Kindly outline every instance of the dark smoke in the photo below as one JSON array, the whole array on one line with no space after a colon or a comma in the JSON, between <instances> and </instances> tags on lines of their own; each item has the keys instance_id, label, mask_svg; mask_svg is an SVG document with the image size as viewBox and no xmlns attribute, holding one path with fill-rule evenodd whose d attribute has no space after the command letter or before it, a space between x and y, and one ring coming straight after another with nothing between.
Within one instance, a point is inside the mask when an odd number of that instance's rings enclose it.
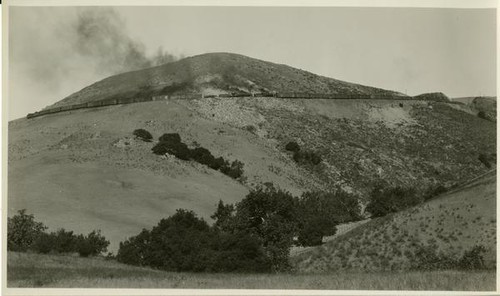
<instances>
[{"instance_id":1,"label":"dark smoke","mask_svg":"<svg viewBox=\"0 0 500 296\"><path fill-rule=\"evenodd\" d=\"M157 53L152 57L147 57L145 53L145 47L142 43L135 41L126 33L124 29L126 25L123 19L111 8L86 8L78 11L78 17L74 27L76 39L74 46L77 53L94 61L96 67L96 71L100 73L116 73L145 68L175 61L177 58L173 55L163 51L162 47L158 48Z\"/></svg>"},{"instance_id":2,"label":"dark smoke","mask_svg":"<svg viewBox=\"0 0 500 296\"><path fill-rule=\"evenodd\" d=\"M99 80L118 73L154 66L174 61L179 58L159 48L155 51L146 51L145 46L134 37L129 36L126 22L115 10L103 7L82 8L68 7L35 7L13 6L10 13L9 42L9 84L10 88L9 111L10 120L41 109Z\"/></svg>"}]
</instances>

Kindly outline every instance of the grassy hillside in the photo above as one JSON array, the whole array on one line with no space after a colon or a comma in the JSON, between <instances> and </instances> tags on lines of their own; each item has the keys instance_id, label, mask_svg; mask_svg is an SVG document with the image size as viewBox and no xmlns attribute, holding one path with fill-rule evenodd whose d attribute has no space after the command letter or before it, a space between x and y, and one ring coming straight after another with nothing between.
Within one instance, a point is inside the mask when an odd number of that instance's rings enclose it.
<instances>
[{"instance_id":1,"label":"grassy hillside","mask_svg":"<svg viewBox=\"0 0 500 296\"><path fill-rule=\"evenodd\" d=\"M68 256L44 255L21 253L9 253L7 265L7 287L12 288L18 287L69 288L153 288L216 289L310 289L319 290L323 289L342 290L356 289L361 290L453 290L490 291L495 289L495 272L464 272L454 271L432 272L388 273L355 273L301 274L205 274L164 272L143 268L133 267L102 259L94 258L87 259Z\"/></svg>"},{"instance_id":2,"label":"grassy hillside","mask_svg":"<svg viewBox=\"0 0 500 296\"><path fill-rule=\"evenodd\" d=\"M376 181L385 180L396 185L410 185L425 189L432 184L450 185L467 180L488 170L478 159L480 153L495 153L496 124L459 110L448 104L413 101L327 100L292 100L269 98L207 99L190 101L175 100L123 105L73 111L29 119L19 119L9 123L8 216L25 207L52 229L63 227L84 233L99 227L112 242L110 249L116 251L119 242L170 215L179 207L191 209L208 220L219 199L232 203L241 200L251 188L265 182L271 182L297 196L306 190L327 190L335 185L359 193L364 201ZM244 164L244 179L241 183L199 164L155 155L150 151L154 144L133 139L132 131L144 127L157 138L165 132L178 132L186 144L206 147L215 155L231 161L240 159ZM303 149L317 151L324 160L317 166L297 164L283 148L291 140L297 141Z\"/></svg>"},{"instance_id":3,"label":"grassy hillside","mask_svg":"<svg viewBox=\"0 0 500 296\"><path fill-rule=\"evenodd\" d=\"M341 269L362 270L390 270L411 269L416 259L416 253L424 247L429 249L438 254L443 254L452 258L458 258L475 246L483 246L487 249L484 258L485 264L491 268L495 266L496 258L496 173L492 172L454 191L449 192L426 203L395 214L375 219L321 246L301 253L293 258L294 264L298 271L315 273L332 271Z\"/></svg>"},{"instance_id":4,"label":"grassy hillside","mask_svg":"<svg viewBox=\"0 0 500 296\"><path fill-rule=\"evenodd\" d=\"M250 92L281 92L324 93L348 95L368 95L372 94L402 97L407 96L395 92L342 81L321 76L285 65L277 64L247 57L242 55L227 53L209 53L186 58L179 61L152 68L115 75L93 84L71 95L51 107L56 107L82 103L117 96L128 96L138 92L167 90L165 92L217 94L239 91Z\"/></svg>"}]
</instances>

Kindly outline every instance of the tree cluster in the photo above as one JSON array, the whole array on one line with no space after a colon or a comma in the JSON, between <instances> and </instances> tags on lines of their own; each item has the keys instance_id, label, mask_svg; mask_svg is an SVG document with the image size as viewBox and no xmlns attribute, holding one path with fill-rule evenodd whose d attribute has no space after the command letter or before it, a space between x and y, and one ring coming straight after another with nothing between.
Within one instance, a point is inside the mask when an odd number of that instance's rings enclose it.
<instances>
[{"instance_id":1,"label":"tree cluster","mask_svg":"<svg viewBox=\"0 0 500 296\"><path fill-rule=\"evenodd\" d=\"M216 272L238 271L247 272L270 271L283 271L289 268L289 251L293 244L307 245L317 245L322 243L323 236L335 234L337 223L360 219L360 211L356 197L339 190L327 193L315 192L307 193L298 198L269 184L251 191L243 200L235 205L220 201L215 212L211 217L216 221L211 227L204 221L196 217L195 213L185 210L178 210L176 214L162 221L150 231L145 229L139 234L121 243L117 258L120 262L136 265L153 267L166 270Z\"/></svg>"},{"instance_id":2,"label":"tree cluster","mask_svg":"<svg viewBox=\"0 0 500 296\"><path fill-rule=\"evenodd\" d=\"M184 143L183 143L179 134L177 133L168 133L161 136L158 143L152 148L152 152L158 155L170 154L182 160L192 160L209 167L214 170L218 170L224 174L234 179L240 178L243 174L243 163L237 160L230 162L221 157L216 158L209 150L203 147L198 147L191 149Z\"/></svg>"},{"instance_id":3,"label":"tree cluster","mask_svg":"<svg viewBox=\"0 0 500 296\"><path fill-rule=\"evenodd\" d=\"M391 213L394 213L419 204L423 202L423 197L417 194L416 190L410 187L406 188L401 186L391 187L387 187L382 184L377 184L370 194L370 200L366 208L367 211L374 217L381 217Z\"/></svg>"},{"instance_id":4,"label":"tree cluster","mask_svg":"<svg viewBox=\"0 0 500 296\"><path fill-rule=\"evenodd\" d=\"M121 243L116 257L119 262L140 266L148 266L164 270L175 271L216 272L260 272L269 271L269 263L258 240L254 237L243 233L228 233L219 231L215 228L211 227L202 219L198 218L194 212L180 209L174 215L160 221L151 231L144 229L137 235Z\"/></svg>"},{"instance_id":5,"label":"tree cluster","mask_svg":"<svg viewBox=\"0 0 500 296\"><path fill-rule=\"evenodd\" d=\"M34 214L26 214L26 209L18 211L18 214L8 219L8 229L7 234L8 244L8 250L22 252L31 251L44 254L49 253L79 253L80 256L85 257L98 255L106 251L109 243L99 230L94 230L85 236L81 234L77 235L70 231L63 229L59 229L58 231L49 233L45 232L47 228L43 223L35 221Z\"/></svg>"}]
</instances>

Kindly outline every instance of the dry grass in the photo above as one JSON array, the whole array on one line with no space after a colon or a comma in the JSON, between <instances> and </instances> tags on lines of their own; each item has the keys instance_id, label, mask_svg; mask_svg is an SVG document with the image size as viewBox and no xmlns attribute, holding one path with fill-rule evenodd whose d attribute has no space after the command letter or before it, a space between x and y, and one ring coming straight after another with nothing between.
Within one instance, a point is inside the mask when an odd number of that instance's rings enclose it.
<instances>
[{"instance_id":1,"label":"dry grass","mask_svg":"<svg viewBox=\"0 0 500 296\"><path fill-rule=\"evenodd\" d=\"M415 253L421 247L432 247L435 251L455 259L460 258L464 252L471 249L475 246L484 246L487 251L484 255L485 264L492 269L496 264L496 173L491 173L456 191L446 194L428 202L405 211L372 220L333 240L320 247L309 249L292 259L297 269L303 272L326 272L340 269L375 270L407 270L411 268Z\"/></svg>"},{"instance_id":2,"label":"dry grass","mask_svg":"<svg viewBox=\"0 0 500 296\"><path fill-rule=\"evenodd\" d=\"M381 273L351 272L320 274L205 274L165 272L142 268L133 267L100 259L88 259L66 256L44 255L16 253L8 253L8 287L32 287L117 288L179 288L202 289L308 289L319 290L323 289L340 290L461 290L495 290L495 272L463 272L453 271L431 272L415 272L401 273L389 272Z\"/></svg>"}]
</instances>

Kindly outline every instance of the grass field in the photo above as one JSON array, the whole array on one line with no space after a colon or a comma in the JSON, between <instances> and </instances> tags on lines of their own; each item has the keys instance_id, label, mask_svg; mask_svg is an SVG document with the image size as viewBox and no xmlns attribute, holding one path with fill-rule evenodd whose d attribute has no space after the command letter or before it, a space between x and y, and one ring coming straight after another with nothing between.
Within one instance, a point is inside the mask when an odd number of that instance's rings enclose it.
<instances>
[{"instance_id":1,"label":"grass field","mask_svg":"<svg viewBox=\"0 0 500 296\"><path fill-rule=\"evenodd\" d=\"M402 273L390 272L374 273L351 272L319 274L206 274L165 272L129 266L112 261L101 259L88 259L70 256L46 255L19 253L8 252L7 288L23 287L94 288L149 288L234 289L315 289L350 290L354 289L369 290L449 290L480 291L495 290L495 272L491 271L470 272L452 271L422 272L408 272Z\"/></svg>"}]
</instances>

